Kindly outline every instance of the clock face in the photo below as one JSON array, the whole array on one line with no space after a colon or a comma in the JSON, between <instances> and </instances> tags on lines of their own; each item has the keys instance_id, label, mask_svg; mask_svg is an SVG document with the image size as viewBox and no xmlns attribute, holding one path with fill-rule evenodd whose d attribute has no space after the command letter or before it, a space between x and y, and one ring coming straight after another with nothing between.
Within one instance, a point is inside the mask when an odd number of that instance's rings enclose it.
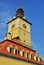
<instances>
[{"instance_id":1,"label":"clock face","mask_svg":"<svg viewBox=\"0 0 44 65\"><path fill-rule=\"evenodd\" d=\"M15 26L15 24L13 24L12 27L13 29Z\"/></svg>"},{"instance_id":2,"label":"clock face","mask_svg":"<svg viewBox=\"0 0 44 65\"><path fill-rule=\"evenodd\" d=\"M23 26L26 30L26 25L24 24L23 25Z\"/></svg>"}]
</instances>

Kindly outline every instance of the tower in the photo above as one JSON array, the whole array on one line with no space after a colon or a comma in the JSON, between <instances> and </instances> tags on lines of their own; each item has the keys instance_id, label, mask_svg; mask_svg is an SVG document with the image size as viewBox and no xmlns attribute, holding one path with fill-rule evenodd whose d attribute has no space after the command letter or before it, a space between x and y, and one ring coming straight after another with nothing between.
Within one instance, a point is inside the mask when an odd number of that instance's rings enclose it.
<instances>
[{"instance_id":1,"label":"tower","mask_svg":"<svg viewBox=\"0 0 44 65\"><path fill-rule=\"evenodd\" d=\"M24 12L22 8L18 8L16 15L14 17L14 19L13 19L7 23L8 25L8 31L5 39L7 39L1 42L0 43L0 62L1 60L0 65L7 65L5 64L10 65L44 65L44 61L42 60L41 56L38 55L35 50L32 49L31 42L31 36L30 27L32 24L26 20L25 15L24 17Z\"/></svg>"},{"instance_id":2,"label":"tower","mask_svg":"<svg viewBox=\"0 0 44 65\"><path fill-rule=\"evenodd\" d=\"M16 16L15 14L14 19L8 22L8 31L6 39L10 39L10 40L14 38L17 38L21 44L22 44L31 48L32 48L31 43L31 36L30 27L32 24L26 20L23 9L22 8L18 8L17 12L16 10Z\"/></svg>"}]
</instances>

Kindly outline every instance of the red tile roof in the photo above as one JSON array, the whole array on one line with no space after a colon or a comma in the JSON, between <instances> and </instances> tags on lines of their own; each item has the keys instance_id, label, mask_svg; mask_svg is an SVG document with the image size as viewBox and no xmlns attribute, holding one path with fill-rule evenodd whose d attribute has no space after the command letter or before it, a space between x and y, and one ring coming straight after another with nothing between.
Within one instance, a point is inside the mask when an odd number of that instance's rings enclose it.
<instances>
[{"instance_id":1,"label":"red tile roof","mask_svg":"<svg viewBox=\"0 0 44 65\"><path fill-rule=\"evenodd\" d=\"M12 47L15 48L13 47L18 47L19 51L22 49L24 49L26 51L32 52L33 56L36 55L37 55L35 50L33 50L22 45L21 45L17 39L12 39L14 40L7 40L0 42L0 53L1 55L10 56L11 57L20 59L31 62L42 65L44 65L44 61L43 60L39 62L34 60L35 59L31 59L23 57L19 55L16 55L12 53L8 53L7 51L7 47L10 45L14 46Z\"/></svg>"}]
</instances>

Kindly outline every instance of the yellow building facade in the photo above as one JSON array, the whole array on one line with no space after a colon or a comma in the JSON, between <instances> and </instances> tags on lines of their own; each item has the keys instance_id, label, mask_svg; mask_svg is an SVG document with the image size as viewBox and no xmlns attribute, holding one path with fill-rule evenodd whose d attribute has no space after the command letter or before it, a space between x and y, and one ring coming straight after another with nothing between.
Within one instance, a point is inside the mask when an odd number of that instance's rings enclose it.
<instances>
[{"instance_id":1,"label":"yellow building facade","mask_svg":"<svg viewBox=\"0 0 44 65\"><path fill-rule=\"evenodd\" d=\"M38 65L33 63L29 62L31 63L28 62L16 59L13 59L4 57L0 57L0 65Z\"/></svg>"}]
</instances>

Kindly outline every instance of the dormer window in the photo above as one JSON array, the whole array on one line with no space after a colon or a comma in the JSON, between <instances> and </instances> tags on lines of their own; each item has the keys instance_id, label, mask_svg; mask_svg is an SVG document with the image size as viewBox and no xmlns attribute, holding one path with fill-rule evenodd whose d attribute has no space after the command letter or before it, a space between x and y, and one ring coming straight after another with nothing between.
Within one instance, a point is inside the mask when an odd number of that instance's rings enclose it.
<instances>
[{"instance_id":1,"label":"dormer window","mask_svg":"<svg viewBox=\"0 0 44 65\"><path fill-rule=\"evenodd\" d=\"M29 59L32 59L32 55L33 54L29 53Z\"/></svg>"},{"instance_id":2,"label":"dormer window","mask_svg":"<svg viewBox=\"0 0 44 65\"><path fill-rule=\"evenodd\" d=\"M13 52L13 49L11 44L8 48L7 46L7 51L11 53Z\"/></svg>"},{"instance_id":3,"label":"dormer window","mask_svg":"<svg viewBox=\"0 0 44 65\"><path fill-rule=\"evenodd\" d=\"M18 47L14 48L14 54L18 54L18 48L16 48Z\"/></svg>"},{"instance_id":4,"label":"dormer window","mask_svg":"<svg viewBox=\"0 0 44 65\"><path fill-rule=\"evenodd\" d=\"M27 59L29 54L26 52L25 53L25 56Z\"/></svg>"},{"instance_id":5,"label":"dormer window","mask_svg":"<svg viewBox=\"0 0 44 65\"><path fill-rule=\"evenodd\" d=\"M10 47L7 47L7 51L10 52Z\"/></svg>"},{"instance_id":6,"label":"dormer window","mask_svg":"<svg viewBox=\"0 0 44 65\"><path fill-rule=\"evenodd\" d=\"M20 55L23 56L25 55L25 53L22 49L22 51L20 51Z\"/></svg>"},{"instance_id":7,"label":"dormer window","mask_svg":"<svg viewBox=\"0 0 44 65\"><path fill-rule=\"evenodd\" d=\"M38 60L39 62L42 61L41 57L39 55Z\"/></svg>"},{"instance_id":8,"label":"dormer window","mask_svg":"<svg viewBox=\"0 0 44 65\"><path fill-rule=\"evenodd\" d=\"M38 56L36 54L34 57L34 60L38 61Z\"/></svg>"}]
</instances>

